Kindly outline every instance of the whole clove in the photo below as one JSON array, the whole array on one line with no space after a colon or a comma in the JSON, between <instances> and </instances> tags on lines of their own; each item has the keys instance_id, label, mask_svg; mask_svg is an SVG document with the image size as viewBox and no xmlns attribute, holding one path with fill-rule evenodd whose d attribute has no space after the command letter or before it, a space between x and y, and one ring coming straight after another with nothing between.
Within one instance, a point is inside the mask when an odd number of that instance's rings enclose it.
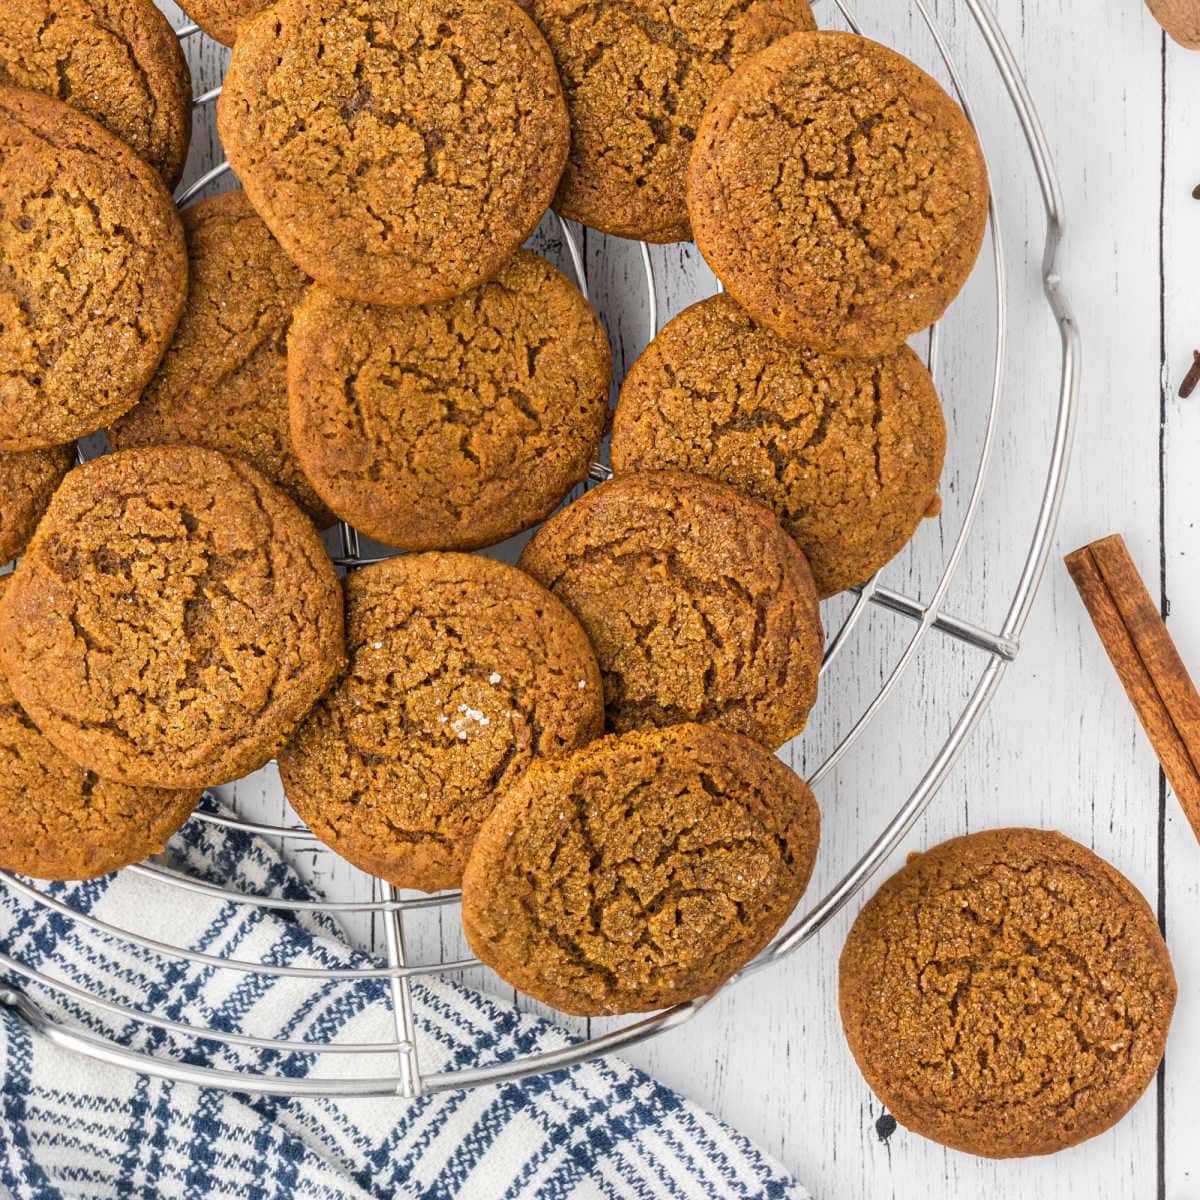
<instances>
[{"instance_id":1,"label":"whole clove","mask_svg":"<svg viewBox=\"0 0 1200 1200\"><path fill-rule=\"evenodd\" d=\"M1189 397L1200 382L1200 350L1194 350L1192 363L1181 384L1178 393L1179 397L1185 399Z\"/></svg>"}]
</instances>

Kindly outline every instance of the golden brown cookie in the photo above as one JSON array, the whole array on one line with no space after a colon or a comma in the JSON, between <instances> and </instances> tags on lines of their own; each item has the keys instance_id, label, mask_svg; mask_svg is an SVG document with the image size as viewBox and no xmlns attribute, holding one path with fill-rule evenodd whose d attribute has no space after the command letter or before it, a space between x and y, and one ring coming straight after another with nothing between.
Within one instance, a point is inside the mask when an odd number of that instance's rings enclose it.
<instances>
[{"instance_id":1,"label":"golden brown cookie","mask_svg":"<svg viewBox=\"0 0 1200 1200\"><path fill-rule=\"evenodd\" d=\"M829 353L866 357L888 352L941 316L968 277L982 242L988 210L987 172L979 144L961 109L932 78L894 51L867 39L839 31L793 34L745 61L718 91L702 121L689 168L687 203L697 245L730 294L757 319L789 340Z\"/></svg>"},{"instance_id":2,"label":"golden brown cookie","mask_svg":"<svg viewBox=\"0 0 1200 1200\"><path fill-rule=\"evenodd\" d=\"M105 778L137 786L188 788L226 782L265 764L342 669L344 654L341 593L335 573L312 525L286 497L245 464L206 449L170 446L135 449L96 459L70 473L53 499L0 606L0 663L19 702L45 736L64 754Z\"/></svg>"},{"instance_id":3,"label":"golden brown cookie","mask_svg":"<svg viewBox=\"0 0 1200 1200\"><path fill-rule=\"evenodd\" d=\"M400 556L352 573L345 579L348 667L340 683L322 699L278 760L287 797L318 838L356 865L399 886L430 891L458 886L471 844L501 790L539 756L561 754L599 737L603 727L603 701L598 665L582 628L563 606L525 574L502 563L473 555L435 553Z\"/></svg>"},{"instance_id":4,"label":"golden brown cookie","mask_svg":"<svg viewBox=\"0 0 1200 1200\"><path fill-rule=\"evenodd\" d=\"M162 850L166 841L188 818L201 793L129 787L103 779L66 758L42 736L17 703L5 681L0 674L0 868L43 879L89 879L108 873ZM5 592L10 576L0 577L0 598Z\"/></svg>"},{"instance_id":5,"label":"golden brown cookie","mask_svg":"<svg viewBox=\"0 0 1200 1200\"><path fill-rule=\"evenodd\" d=\"M241 188L205 200L183 212L190 276L187 303L173 342L138 404L109 430L115 449L157 444L202 445L245 460L289 495L322 528L334 520L304 475L292 449L287 403L287 336L293 312L309 281L290 261L252 208Z\"/></svg>"},{"instance_id":6,"label":"golden brown cookie","mask_svg":"<svg viewBox=\"0 0 1200 1200\"><path fill-rule=\"evenodd\" d=\"M569 1014L601 1015L658 1009L712 992L763 948L786 920L807 887L819 843L819 813L809 788L779 760L742 735L705 726L681 725L609 737L561 758L536 760L507 790L481 830L463 879L462 924L474 953L516 988Z\"/></svg>"},{"instance_id":7,"label":"golden brown cookie","mask_svg":"<svg viewBox=\"0 0 1200 1200\"><path fill-rule=\"evenodd\" d=\"M0 83L31 89L62 100L91 117L127 143L160 174L168 187L175 187L182 173L190 139L192 104L191 77L175 33L151 0L5 0L0 30Z\"/></svg>"},{"instance_id":8,"label":"golden brown cookie","mask_svg":"<svg viewBox=\"0 0 1200 1200\"><path fill-rule=\"evenodd\" d=\"M74 461L74 445L21 452L0 452L0 563L6 562L21 553L31 537L53 494Z\"/></svg>"},{"instance_id":9,"label":"golden brown cookie","mask_svg":"<svg viewBox=\"0 0 1200 1200\"><path fill-rule=\"evenodd\" d=\"M554 204L559 213L609 233L658 243L690 239L685 193L687 164L704 110L718 87L741 61L784 35L816 27L807 0L628 0L599 4L591 0L529 0L524 4L545 36L558 64L571 123L571 149Z\"/></svg>"},{"instance_id":10,"label":"golden brown cookie","mask_svg":"<svg viewBox=\"0 0 1200 1200\"><path fill-rule=\"evenodd\" d=\"M301 467L332 511L373 538L408 550L476 548L501 541L543 519L586 474L598 450L608 411L610 352L602 326L576 286L539 256L520 250L496 278L449 302L408 309L361 305L314 286L297 312L289 343L288 370L292 436Z\"/></svg>"},{"instance_id":11,"label":"golden brown cookie","mask_svg":"<svg viewBox=\"0 0 1200 1200\"><path fill-rule=\"evenodd\" d=\"M817 598L807 561L770 510L729 487L705 477L673 471L625 474L597 487L547 521L527 544L518 564L558 596L579 619L594 645L603 675L608 723L618 733L638 726L699 722L737 730L774 749L801 731L815 699L824 643Z\"/></svg>"},{"instance_id":12,"label":"golden brown cookie","mask_svg":"<svg viewBox=\"0 0 1200 1200\"><path fill-rule=\"evenodd\" d=\"M187 291L187 261L181 224L170 196L156 173L114 135L68 105L28 90L0 86L0 373L0 451L56 447L98 430L130 408L153 373L176 327Z\"/></svg>"},{"instance_id":13,"label":"golden brown cookie","mask_svg":"<svg viewBox=\"0 0 1200 1200\"><path fill-rule=\"evenodd\" d=\"M269 6L271 0L188 0L181 6L190 18L209 36L228 46L232 46L242 23Z\"/></svg>"},{"instance_id":14,"label":"golden brown cookie","mask_svg":"<svg viewBox=\"0 0 1200 1200\"><path fill-rule=\"evenodd\" d=\"M626 375L614 419L610 460L618 472L674 467L718 478L770 506L806 554L820 595L829 596L868 579L908 542L923 517L936 512L946 436L940 404L928 371L908 347L871 359L837 358L792 345L757 323L727 296L717 295L691 306L664 327Z\"/></svg>"},{"instance_id":15,"label":"golden brown cookie","mask_svg":"<svg viewBox=\"0 0 1200 1200\"><path fill-rule=\"evenodd\" d=\"M218 108L218 125L229 160L259 213L290 256L312 277L339 295L365 302L408 306L446 300L494 276L537 225L557 188L569 144L568 120L552 55L533 23L511 0L415 0L405 6L376 0L281 0L240 27Z\"/></svg>"},{"instance_id":16,"label":"golden brown cookie","mask_svg":"<svg viewBox=\"0 0 1200 1200\"><path fill-rule=\"evenodd\" d=\"M1119 1121L1153 1079L1161 1058L1177 994L1169 955L1150 907L1126 878L1089 850L1058 833L1028 829L999 829L953 839L911 859L864 907L847 939L840 963L840 1009L849 1046L873 1091L902 1124L925 1136L965 1152L998 1158L1051 1153L1095 1136Z\"/></svg>"}]
</instances>

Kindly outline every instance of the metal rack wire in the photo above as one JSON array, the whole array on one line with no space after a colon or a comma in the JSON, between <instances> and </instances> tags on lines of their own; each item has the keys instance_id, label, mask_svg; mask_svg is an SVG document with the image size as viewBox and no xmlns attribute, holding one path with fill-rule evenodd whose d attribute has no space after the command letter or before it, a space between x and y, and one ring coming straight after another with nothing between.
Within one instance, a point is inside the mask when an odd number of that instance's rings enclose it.
<instances>
[{"instance_id":1,"label":"metal rack wire","mask_svg":"<svg viewBox=\"0 0 1200 1200\"><path fill-rule=\"evenodd\" d=\"M826 676L868 610L878 606L913 622L911 633L877 691L808 780L815 789L863 735L900 684L929 633L936 632L980 652L982 666L944 741L925 766L902 805L839 880L730 982L734 983L796 951L836 915L890 855L928 804L1018 651L1019 642L1046 562L1063 492L1078 389L1078 336L1059 276L1058 255L1063 229L1062 206L1049 149L1023 80L987 0L961 0L950 7L968 12L995 66L1028 148L1046 218L1041 286L1061 341L1054 430L1038 508L1022 567L1001 623L994 629L944 610L983 496L1001 400L1010 301L995 200L989 217L996 317L991 389L975 477L930 597L918 600L872 580L857 591L827 646L821 675ZM407 897L379 882L371 901L312 901L250 895L150 862L126 869L188 894L244 905L328 915L369 912L384 920L387 965L333 970L267 963L188 951L81 912L24 880L5 874L3 886L88 931L224 972L387 983L396 1036L384 1042L318 1044L213 1031L112 1002L0 952L0 970L139 1025L193 1038L288 1054L394 1055L395 1071L363 1077L283 1077L198 1066L142 1052L56 1021L19 989L0 989L0 1002L13 1008L48 1039L102 1061L183 1082L294 1097L416 1095L503 1081L562 1067L629 1047L690 1020L712 997L703 997L567 1046L507 1062L480 1062L449 1071L422 1073L409 984L419 974L460 972L478 964L470 957L412 964L407 953L406 921L458 902L457 893ZM913 11L930 34L942 66L969 117L973 111L961 74L926 0L910 0ZM192 819L253 834L317 843L304 826L268 824L201 810ZM349 570L378 560L362 553L356 531L342 526L335 561ZM577 233L570 223L554 218L583 293L589 283ZM641 244L650 337L659 326L655 270L650 250ZM222 162L202 174L176 197L182 207L230 169ZM941 338L936 326L929 336L930 371L937 372ZM850 29L861 31L848 0L833 0ZM212 103L219 87L195 97L196 106ZM606 479L609 468L595 464L592 480ZM195 24L178 29L181 39L199 33Z\"/></svg>"}]
</instances>

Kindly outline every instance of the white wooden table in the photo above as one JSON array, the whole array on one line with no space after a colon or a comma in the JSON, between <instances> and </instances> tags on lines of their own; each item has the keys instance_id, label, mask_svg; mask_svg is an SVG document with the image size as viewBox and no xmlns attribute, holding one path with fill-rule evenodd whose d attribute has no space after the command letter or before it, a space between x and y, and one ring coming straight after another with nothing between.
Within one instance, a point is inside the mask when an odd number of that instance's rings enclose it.
<instances>
[{"instance_id":1,"label":"white wooden table","mask_svg":"<svg viewBox=\"0 0 1200 1200\"><path fill-rule=\"evenodd\" d=\"M1057 827L1108 857L1142 889L1165 923L1181 988L1164 1072L1131 1114L1114 1132L1050 1159L994 1163L968 1158L896 1129L885 1141L876 1129L882 1110L858 1075L841 1035L836 1008L836 957L861 898L793 958L716 999L690 1026L634 1050L630 1058L731 1122L781 1160L822 1200L867 1197L1083 1197L1194 1200L1200 1190L1200 848L1179 813L1061 565L1061 554L1099 535L1121 530L1148 578L1172 605L1170 625L1186 658L1200 671L1200 396L1180 402L1173 394L1200 340L1200 202L1190 197L1200 175L1200 59L1167 43L1138 0L995 0L1042 117L1063 183L1068 230L1063 268L1085 341L1084 398L1072 476L1049 570L1017 662L939 796L905 843L917 849L966 831L1013 823ZM994 627L1023 560L1049 443L1057 381L1056 337L1037 285L1043 221L1018 130L958 0L932 2L965 63L987 147L1009 255L1014 308L1006 394L988 486L950 607ZM822 860L811 895L835 881L884 823L962 702L965 681L981 666L977 653L949 642L923 655L879 720L819 791L824 817ZM974 474L990 348L985 277L960 304L938 381L953 416L942 523L927 523L913 549L884 578L914 596L926 595ZM906 629L902 618L874 613L829 684L812 732L784 754L802 772L872 692ZM586 243L592 297L606 317L620 372L645 342L645 307L634 248L592 237ZM656 251L660 302L667 316L711 289L712 279L689 246ZM909 53L917 45L906 0L859 0L864 24ZM369 896L369 881L330 856L301 852L299 862L333 898ZM254 814L277 820L286 813L272 768L225 794ZM218 81L225 53L202 38L188 45L198 94ZM424 961L459 943L452 912L414 937L413 954ZM216 159L210 118L200 118L188 177ZM378 931L363 923L351 934L370 945ZM831 24L831 0L820 0L818 19ZM176 25L184 18L163 0Z\"/></svg>"}]
</instances>

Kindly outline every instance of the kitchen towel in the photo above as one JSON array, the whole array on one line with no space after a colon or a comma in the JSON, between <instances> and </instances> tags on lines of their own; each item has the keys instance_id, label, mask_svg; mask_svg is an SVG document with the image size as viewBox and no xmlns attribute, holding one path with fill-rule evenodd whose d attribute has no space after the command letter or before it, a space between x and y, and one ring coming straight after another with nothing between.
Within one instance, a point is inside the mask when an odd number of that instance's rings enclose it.
<instances>
[{"instance_id":1,"label":"kitchen towel","mask_svg":"<svg viewBox=\"0 0 1200 1200\"><path fill-rule=\"evenodd\" d=\"M808 1197L801 1186L743 1136L637 1069L611 1058L531 1079L409 1099L302 1100L237 1094L135 1074L53 1046L7 1007L0 1009L0 1190L18 1200L148 1198L172 1200L309 1200L596 1198L646 1200ZM221 1033L317 1042L375 1042L395 1039L386 980L353 983L237 972L133 945L103 930L104 923L207 955L322 969L374 965L370 957L347 946L335 922L323 916L248 905L184 891L145 875L125 872L88 882L36 885L45 895L101 924L90 928L65 912L25 898L0 876L0 952L91 996ZM423 1072L507 1059L566 1044L569 1038L553 1024L442 978L420 976L411 986ZM36 985L0 965L0 977L56 1019L160 1056L198 1065L292 1076L361 1072L363 1059L259 1049L148 1026L86 999ZM260 838L194 818L172 841L162 865L246 893L299 901L313 898L289 864ZM393 1074L396 1057L380 1055L371 1074Z\"/></svg>"}]
</instances>

